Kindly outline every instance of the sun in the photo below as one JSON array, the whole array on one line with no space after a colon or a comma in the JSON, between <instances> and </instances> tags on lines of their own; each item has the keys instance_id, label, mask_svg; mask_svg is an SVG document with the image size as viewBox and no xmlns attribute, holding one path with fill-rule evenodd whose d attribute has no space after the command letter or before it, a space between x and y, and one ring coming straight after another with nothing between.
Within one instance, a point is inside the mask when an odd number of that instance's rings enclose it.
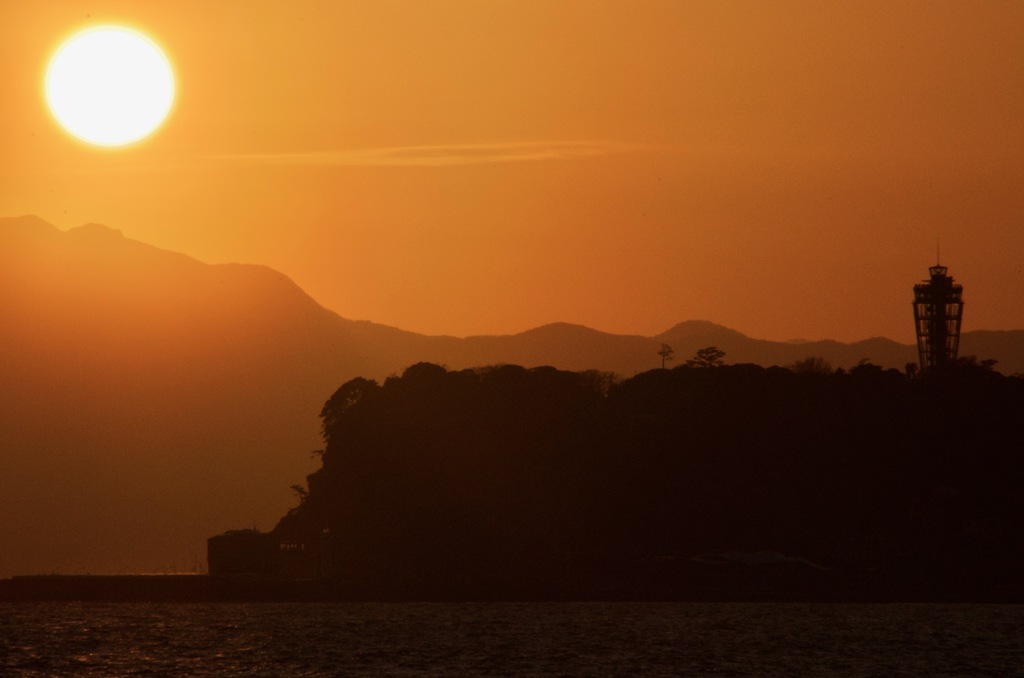
<instances>
[{"instance_id":1,"label":"sun","mask_svg":"<svg viewBox=\"0 0 1024 678\"><path fill-rule=\"evenodd\" d=\"M137 31L121 26L104 26L85 30L75 34L62 44L49 63L45 79L46 100L53 115L63 128L78 139L97 146L122 146L141 140L158 128L170 112L175 96L175 81L171 64L160 48L148 37Z\"/></svg>"}]
</instances>

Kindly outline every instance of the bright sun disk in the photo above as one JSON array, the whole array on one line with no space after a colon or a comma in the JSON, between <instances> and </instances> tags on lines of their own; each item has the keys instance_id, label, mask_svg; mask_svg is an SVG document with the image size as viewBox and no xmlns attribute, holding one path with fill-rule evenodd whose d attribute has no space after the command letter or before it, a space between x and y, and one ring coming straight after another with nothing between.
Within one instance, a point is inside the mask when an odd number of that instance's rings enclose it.
<instances>
[{"instance_id":1,"label":"bright sun disk","mask_svg":"<svg viewBox=\"0 0 1024 678\"><path fill-rule=\"evenodd\" d=\"M172 107L175 91L174 75L168 59L154 42L139 32L121 26L105 26L85 30L74 35L61 46L49 63L45 80L46 99L52 113L63 128L74 136L88 143L101 146L121 146L135 142L149 135L164 121Z\"/></svg>"}]
</instances>

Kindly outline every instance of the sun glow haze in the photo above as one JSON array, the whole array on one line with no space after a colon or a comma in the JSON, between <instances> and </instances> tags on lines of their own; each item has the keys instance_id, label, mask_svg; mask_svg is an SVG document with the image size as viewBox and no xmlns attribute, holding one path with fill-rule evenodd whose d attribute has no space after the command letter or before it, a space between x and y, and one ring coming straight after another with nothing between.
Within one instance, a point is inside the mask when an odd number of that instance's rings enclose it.
<instances>
[{"instance_id":1,"label":"sun glow haze","mask_svg":"<svg viewBox=\"0 0 1024 678\"><path fill-rule=\"evenodd\" d=\"M50 62L46 75L45 88L48 105L60 125L74 136L88 143L101 146L121 146L138 141L152 133L167 117L173 103L175 91L174 75L169 62L159 47L151 40L139 32L119 26L104 26L77 33L62 45Z\"/></svg>"},{"instance_id":2,"label":"sun glow haze","mask_svg":"<svg viewBox=\"0 0 1024 678\"><path fill-rule=\"evenodd\" d=\"M120 229L129 237L206 261L262 263L289 276L320 303L348 319L367 319L419 333L462 336L518 333L551 322L570 322L614 333L655 335L686 319L708 319L758 338L859 340L877 336L914 342L906 289L934 263L936 237L952 274L970 288L965 329L1024 327L1024 227L1024 41L1024 3L935 0L924 14L915 0L824 3L807 0L642 0L638 3L556 0L437 0L433 2L346 2L242 0L160 2L35 0L5 3L0 30L0 215L36 214L64 230L92 221ZM81 29L116 26L145 33L169 56L177 90L168 116L155 132L126 146L84 141L55 123L42 83L59 47Z\"/></svg>"}]
</instances>

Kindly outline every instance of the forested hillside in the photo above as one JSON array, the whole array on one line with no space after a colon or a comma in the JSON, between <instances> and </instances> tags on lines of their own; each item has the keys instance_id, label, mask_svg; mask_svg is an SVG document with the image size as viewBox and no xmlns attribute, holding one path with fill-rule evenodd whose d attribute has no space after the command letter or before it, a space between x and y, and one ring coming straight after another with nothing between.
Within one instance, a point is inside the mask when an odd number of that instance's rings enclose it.
<instances>
[{"instance_id":1,"label":"forested hillside","mask_svg":"<svg viewBox=\"0 0 1024 678\"><path fill-rule=\"evenodd\" d=\"M1006 377L968 362L945 374L915 377L869 364L836 373L809 362L796 371L750 365L684 366L647 372L617 383L605 373L505 366L455 372L421 363L382 383L357 378L341 386L323 408L323 467L309 477L308 492L276 528L278 538L307 545L336 577L362 589L414 595L508 595L576 592L669 597L704 580L723 587L752 578L789 587L803 578L828 579L827 586L988 598L1020 594L1019 563L1024 552L1018 531L1024 517L1024 465L1018 439L1024 404L1024 379Z\"/></svg>"}]
</instances>

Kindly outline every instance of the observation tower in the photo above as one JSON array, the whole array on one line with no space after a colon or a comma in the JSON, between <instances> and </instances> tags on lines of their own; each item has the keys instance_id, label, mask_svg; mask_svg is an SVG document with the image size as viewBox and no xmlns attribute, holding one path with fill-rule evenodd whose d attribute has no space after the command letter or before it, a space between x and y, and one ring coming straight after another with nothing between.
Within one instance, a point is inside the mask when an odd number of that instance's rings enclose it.
<instances>
[{"instance_id":1,"label":"observation tower","mask_svg":"<svg viewBox=\"0 0 1024 678\"><path fill-rule=\"evenodd\" d=\"M937 264L929 268L930 280L914 285L914 300L913 304L920 366L924 371L955 362L957 356L963 308L962 293L962 286L953 282L953 278L947 275L947 267Z\"/></svg>"}]
</instances>

